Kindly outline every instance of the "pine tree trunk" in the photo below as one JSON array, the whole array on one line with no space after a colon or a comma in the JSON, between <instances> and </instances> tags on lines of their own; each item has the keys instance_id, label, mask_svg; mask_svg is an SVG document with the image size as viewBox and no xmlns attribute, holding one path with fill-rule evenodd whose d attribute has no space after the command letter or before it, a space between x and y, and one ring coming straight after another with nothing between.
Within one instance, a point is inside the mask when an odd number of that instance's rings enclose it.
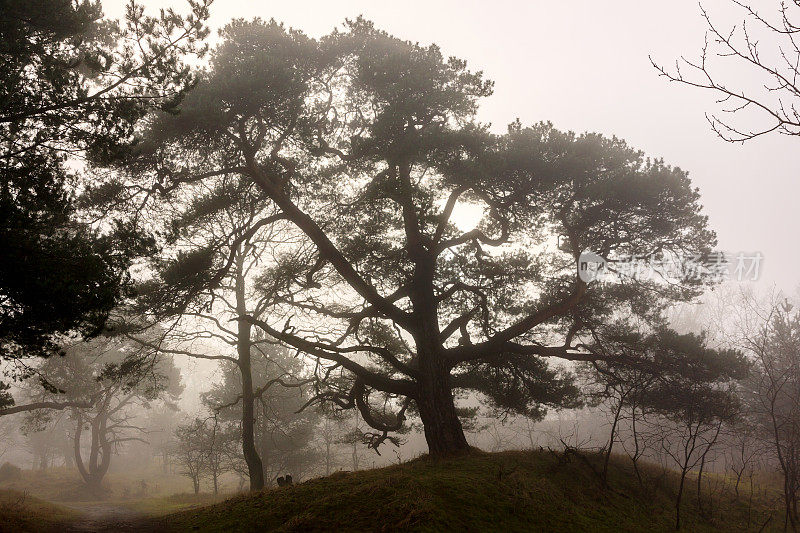
<instances>
[{"instance_id":1,"label":"pine tree trunk","mask_svg":"<svg viewBox=\"0 0 800 533\"><path fill-rule=\"evenodd\" d=\"M461 423L457 415L449 379L449 370L434 361L430 364L420 380L420 385L417 397L417 404L422 421L429 452L432 456L439 457L468 453L470 449L465 437Z\"/></svg>"},{"instance_id":2,"label":"pine tree trunk","mask_svg":"<svg viewBox=\"0 0 800 533\"><path fill-rule=\"evenodd\" d=\"M450 380L451 368L441 355L440 331L438 325L437 303L434 293L433 281L435 270L435 258L425 253L424 248L419 243L412 249L420 255L415 258L416 266L415 277L415 289L410 294L415 310L419 310L419 331L415 338L419 367L418 390L415 398L422 422L430 456L437 457L464 454L470 451L455 407Z\"/></svg>"},{"instance_id":3,"label":"pine tree trunk","mask_svg":"<svg viewBox=\"0 0 800 533\"><path fill-rule=\"evenodd\" d=\"M254 427L255 421L254 396L250 355L250 325L243 321L239 322L239 365L242 377L242 445L243 453L248 469L251 491L264 489L264 481L263 464L255 445L255 434ZM241 341L246 335L247 343Z\"/></svg>"},{"instance_id":4,"label":"pine tree trunk","mask_svg":"<svg viewBox=\"0 0 800 533\"><path fill-rule=\"evenodd\" d=\"M77 420L76 429L73 438L73 450L75 462L79 472L85 483L89 484L89 475L85 468L81 453L81 436L83 428L83 420L79 413L77 416L76 414Z\"/></svg>"},{"instance_id":5,"label":"pine tree trunk","mask_svg":"<svg viewBox=\"0 0 800 533\"><path fill-rule=\"evenodd\" d=\"M238 320L237 347L238 364L242 379L242 448L250 480L250 491L260 490L264 488L264 475L263 464L255 446L254 423L255 425L254 396L251 362L251 324L243 320ZM241 251L236 258L236 281L235 289L237 314L241 317L247 315L247 306L245 290L244 265L244 260L246 253Z\"/></svg>"}]
</instances>

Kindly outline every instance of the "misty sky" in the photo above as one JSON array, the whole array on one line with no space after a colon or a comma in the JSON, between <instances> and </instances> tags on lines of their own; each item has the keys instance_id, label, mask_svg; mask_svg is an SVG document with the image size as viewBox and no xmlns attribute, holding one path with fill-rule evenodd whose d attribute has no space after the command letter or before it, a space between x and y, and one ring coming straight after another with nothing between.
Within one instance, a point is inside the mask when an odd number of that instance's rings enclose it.
<instances>
[{"instance_id":1,"label":"misty sky","mask_svg":"<svg viewBox=\"0 0 800 533\"><path fill-rule=\"evenodd\" d=\"M696 1L646 2L639 0L598 1L594 0L512 2L442 1L371 2L367 1L270 1L218 0L212 8L212 25L216 30L233 17L276 19L316 37L361 14L396 36L423 44L438 43L446 54L467 59L472 70L481 70L496 83L494 95L483 102L480 118L499 131L516 118L527 124L549 119L559 129L596 132L622 137L632 146L689 171L694 184L699 187L712 227L717 231L721 249L730 252L761 252L764 256L760 283L792 291L800 280L796 274L800 259L800 246L794 221L799 189L798 180L800 139L775 135L735 146L719 139L708 126L703 113L715 109L713 94L669 83L651 67L648 54L661 63L669 63L682 54L696 57L703 42L705 27ZM124 0L102 0L108 16L119 17L123 12ZM182 0L142 0L151 9L170 6L183 9ZM723 0L710 0L703 4L724 22ZM752 5L766 9L776 4L763 0Z\"/></svg>"}]
</instances>

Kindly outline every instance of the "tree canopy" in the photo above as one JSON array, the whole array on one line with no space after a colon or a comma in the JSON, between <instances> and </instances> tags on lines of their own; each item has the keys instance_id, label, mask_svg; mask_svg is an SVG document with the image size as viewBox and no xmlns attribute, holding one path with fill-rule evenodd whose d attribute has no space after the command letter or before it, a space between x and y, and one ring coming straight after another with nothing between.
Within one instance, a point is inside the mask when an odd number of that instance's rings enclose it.
<instances>
[{"instance_id":1,"label":"tree canopy","mask_svg":"<svg viewBox=\"0 0 800 533\"><path fill-rule=\"evenodd\" d=\"M132 293L128 269L134 259L153 252L153 240L138 230L135 218L106 216L100 196L82 197L86 187L85 168L107 164L128 152L135 141L134 128L149 109L172 109L195 80L184 58L203 51L208 2L190 0L188 16L167 9L155 18L145 15L141 6L130 2L123 23L104 19L99 0L7 0L0 7L0 192L0 246L4 251L0 274L0 358L13 358L48 354L58 349L52 335L76 332L89 336L99 334L111 310Z\"/></svg>"},{"instance_id":2,"label":"tree canopy","mask_svg":"<svg viewBox=\"0 0 800 533\"><path fill-rule=\"evenodd\" d=\"M670 260L709 256L716 242L687 173L629 147L621 139L558 131L549 122L528 126L513 122L503 135L476 120L479 100L491 95L492 84L455 57L445 58L437 45L423 46L392 37L361 18L345 23L345 28L316 40L274 22L235 20L221 32L222 41L176 112L151 114L137 154L126 161L118 189L140 187L168 200L180 198L193 185L224 175L258 191L259 200L274 210L262 223L273 223L275 215L301 233L309 254L277 254L270 278L271 307L264 317L243 317L274 339L317 360L317 401L358 408L366 421L385 436L413 413L421 417L431 453L446 454L468 449L454 403L454 391L475 391L502 408L535 415L547 406L573 406L580 400L571 372L548 361L603 360L626 365L642 364L641 358L609 356L591 348L603 333L602 325L621 316L658 327L665 306L693 297L710 281L704 274L677 281L631 276L616 265L634 256ZM616 281L588 284L577 275L576 262L586 249L606 259ZM180 278L191 283L218 284L232 263L207 255L198 257L197 276ZM467 229L456 215L466 206L479 214Z\"/></svg>"}]
</instances>

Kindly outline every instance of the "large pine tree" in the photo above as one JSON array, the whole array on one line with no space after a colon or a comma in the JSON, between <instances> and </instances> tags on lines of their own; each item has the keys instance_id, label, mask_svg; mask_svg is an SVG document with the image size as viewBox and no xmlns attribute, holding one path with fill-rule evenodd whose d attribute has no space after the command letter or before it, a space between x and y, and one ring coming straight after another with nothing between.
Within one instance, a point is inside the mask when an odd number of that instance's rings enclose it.
<instances>
[{"instance_id":1,"label":"large pine tree","mask_svg":"<svg viewBox=\"0 0 800 533\"><path fill-rule=\"evenodd\" d=\"M476 391L495 405L524 413L540 413L543 406L575 405L580 399L571 374L548 360L581 361L600 359L636 365L636 358L619 358L592 351L590 341L611 318L626 316L657 325L664 305L696 295L704 277L673 284L619 274L617 283L586 283L577 274L577 258L587 249L613 262L630 256L668 258L707 255L716 242L686 173L632 149L619 139L560 132L547 123L525 128L517 122L500 136L476 120L479 99L490 96L493 85L456 58L445 58L435 45L425 47L398 39L359 19L317 41L274 22L236 20L225 28L210 65L176 113L153 115L136 160L129 161L129 182L175 199L187 185L225 174L257 187L281 218L299 230L313 255L278 257L270 287L284 289L270 313L250 322L274 338L319 360L318 400L359 409L365 421L378 430L377 444L413 413L421 418L430 452L437 455L468 451L454 396L459 391ZM466 229L453 217L466 206L478 216ZM214 273L231 267L220 260L207 265ZM199 276L212 283L221 276Z\"/></svg>"}]
</instances>

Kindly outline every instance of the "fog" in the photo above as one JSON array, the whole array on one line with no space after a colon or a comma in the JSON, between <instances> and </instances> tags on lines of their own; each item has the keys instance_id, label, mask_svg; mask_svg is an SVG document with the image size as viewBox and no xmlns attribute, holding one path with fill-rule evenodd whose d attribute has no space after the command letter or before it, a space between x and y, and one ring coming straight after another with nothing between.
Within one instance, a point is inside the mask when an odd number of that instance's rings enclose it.
<instances>
[{"instance_id":1,"label":"fog","mask_svg":"<svg viewBox=\"0 0 800 533\"><path fill-rule=\"evenodd\" d=\"M705 27L697 1L687 0L655 4L632 1L601 3L589 1L559 2L495 2L490 7L481 2L410 2L401 4L368 2L254 2L233 0L214 7L209 25L218 29L233 17L274 19L317 37L341 25L345 19L362 15L390 33L421 44L437 43L446 52L467 60L471 68L484 71L495 84L494 96L483 101L478 116L500 133L517 117L525 124L551 120L560 130L591 131L622 137L634 147L689 171L693 184L701 189L704 205L720 240L720 249L732 252L763 252L765 259L761 283L790 290L797 284L796 265L800 263L800 252L794 244L795 229L788 216L798 192L799 162L792 155L794 140L776 134L741 145L723 143L709 127L704 115L718 108L714 94L677 87L658 76L649 58L670 66L678 57L697 58L704 41ZM727 2L710 2L704 7L727 27L736 24L741 17ZM109 0L102 3L109 16L121 17L125 2ZM156 8L172 6L171 1L146 1L142 4ZM774 2L762 1L749 3L767 12Z\"/></svg>"},{"instance_id":2,"label":"fog","mask_svg":"<svg viewBox=\"0 0 800 533\"><path fill-rule=\"evenodd\" d=\"M746 530L800 528L800 249L793 215L800 192L800 90L794 83L800 73L800 12L772 1L576 2L278 2L142 0L143 13L126 11L126 0L101 0L105 19L129 20L116 29L68 2L54 9L20 3L2 14L4 91L1 99L3 260L0 291L0 517L30 496L77 512L63 524L85 531L154 530L152 519L250 494L269 502L277 494L357 472L410 463L438 466L463 457L536 457L549 480L580 464L604 494L661 485L671 500L664 524L723 530L746 512ZM734 35L751 55L714 54ZM778 71L776 88L757 75ZM629 485L614 487L622 471ZM767 19L787 29L764 28Z\"/></svg>"}]
</instances>

